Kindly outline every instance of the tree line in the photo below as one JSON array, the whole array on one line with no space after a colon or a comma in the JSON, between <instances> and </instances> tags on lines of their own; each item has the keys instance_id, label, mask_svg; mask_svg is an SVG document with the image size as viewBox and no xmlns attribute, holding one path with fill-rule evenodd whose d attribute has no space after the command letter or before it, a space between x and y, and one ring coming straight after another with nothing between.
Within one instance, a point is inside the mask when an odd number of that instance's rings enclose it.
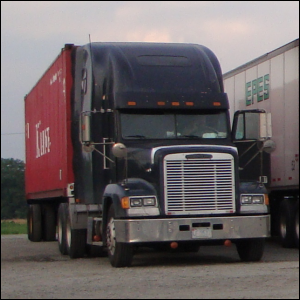
<instances>
[{"instance_id":1,"label":"tree line","mask_svg":"<svg viewBox=\"0 0 300 300\"><path fill-rule=\"evenodd\" d=\"M26 218L27 212L27 204L25 198L25 183L24 178L25 164L22 160L10 158L8 159L1 158L1 220L5 219L22 218Z\"/></svg>"}]
</instances>

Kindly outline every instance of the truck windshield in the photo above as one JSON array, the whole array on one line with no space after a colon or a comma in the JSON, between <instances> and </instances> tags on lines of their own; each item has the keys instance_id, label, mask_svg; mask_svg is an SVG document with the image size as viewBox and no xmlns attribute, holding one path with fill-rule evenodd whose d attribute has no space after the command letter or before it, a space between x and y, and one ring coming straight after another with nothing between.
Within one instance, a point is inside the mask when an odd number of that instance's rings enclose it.
<instances>
[{"instance_id":1,"label":"truck windshield","mask_svg":"<svg viewBox=\"0 0 300 300\"><path fill-rule=\"evenodd\" d=\"M163 113L144 114L140 113L121 113L120 118L122 135L124 139L182 139L187 138L212 139L220 139L228 137L227 126L227 117L226 112L219 112L207 113L203 114Z\"/></svg>"}]
</instances>

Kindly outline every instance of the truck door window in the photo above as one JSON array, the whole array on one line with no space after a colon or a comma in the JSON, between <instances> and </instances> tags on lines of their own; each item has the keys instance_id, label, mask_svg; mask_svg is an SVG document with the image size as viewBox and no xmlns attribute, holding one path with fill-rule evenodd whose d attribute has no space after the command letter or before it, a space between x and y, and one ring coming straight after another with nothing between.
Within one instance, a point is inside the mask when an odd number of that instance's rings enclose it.
<instances>
[{"instance_id":1,"label":"truck door window","mask_svg":"<svg viewBox=\"0 0 300 300\"><path fill-rule=\"evenodd\" d=\"M240 114L238 117L237 125L237 129L235 135L235 140L239 140L244 138L244 114Z\"/></svg>"},{"instance_id":2,"label":"truck door window","mask_svg":"<svg viewBox=\"0 0 300 300\"><path fill-rule=\"evenodd\" d=\"M238 115L236 132L235 133L235 140L257 140L259 137L259 114L251 113L243 113Z\"/></svg>"}]
</instances>

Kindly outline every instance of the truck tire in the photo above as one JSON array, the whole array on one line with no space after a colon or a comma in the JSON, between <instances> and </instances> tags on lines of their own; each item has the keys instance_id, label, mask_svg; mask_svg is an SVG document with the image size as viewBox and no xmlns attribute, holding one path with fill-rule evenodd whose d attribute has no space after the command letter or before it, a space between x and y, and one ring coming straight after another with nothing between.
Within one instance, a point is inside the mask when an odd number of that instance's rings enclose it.
<instances>
[{"instance_id":1,"label":"truck tire","mask_svg":"<svg viewBox=\"0 0 300 300\"><path fill-rule=\"evenodd\" d=\"M108 217L107 219L108 221L106 229L106 237L107 251L110 262L112 266L117 268L122 267L129 267L131 264L133 256L133 247L131 244L125 243L121 243L116 241L115 228L114 222L115 214L113 205L111 205L108 212Z\"/></svg>"},{"instance_id":2,"label":"truck tire","mask_svg":"<svg viewBox=\"0 0 300 300\"><path fill-rule=\"evenodd\" d=\"M252 239L247 239L237 240L236 245L237 251L241 260L247 262L253 262L260 261L263 255L265 243L265 239L263 238L254 238Z\"/></svg>"},{"instance_id":3,"label":"truck tire","mask_svg":"<svg viewBox=\"0 0 300 300\"><path fill-rule=\"evenodd\" d=\"M55 241L56 239L56 214L54 205L48 204L44 204L43 207L42 211L43 211L42 217L43 227L42 225L43 231L43 237L42 237L44 241Z\"/></svg>"},{"instance_id":4,"label":"truck tire","mask_svg":"<svg viewBox=\"0 0 300 300\"><path fill-rule=\"evenodd\" d=\"M40 242L42 239L42 218L41 207L38 203L33 205L29 205L27 217L27 225L28 239L33 242Z\"/></svg>"},{"instance_id":5,"label":"truck tire","mask_svg":"<svg viewBox=\"0 0 300 300\"><path fill-rule=\"evenodd\" d=\"M295 244L298 249L299 247L299 199L298 199L296 204L295 215Z\"/></svg>"},{"instance_id":6,"label":"truck tire","mask_svg":"<svg viewBox=\"0 0 300 300\"><path fill-rule=\"evenodd\" d=\"M68 213L67 205L69 205L66 203L62 203L59 205L57 218L58 220L58 242L59 250L62 255L67 255L68 253L67 241L65 240L67 239L66 232L67 212Z\"/></svg>"},{"instance_id":7,"label":"truck tire","mask_svg":"<svg viewBox=\"0 0 300 300\"><path fill-rule=\"evenodd\" d=\"M69 255L72 259L85 257L84 256L86 251L86 229L72 229L71 227L71 223L69 213L67 213L66 232L67 251Z\"/></svg>"},{"instance_id":8,"label":"truck tire","mask_svg":"<svg viewBox=\"0 0 300 300\"><path fill-rule=\"evenodd\" d=\"M289 199L285 199L281 202L280 207L279 229L280 238L282 246L286 248L291 248L295 246L295 238L294 240L295 234L295 205L293 201Z\"/></svg>"}]
</instances>

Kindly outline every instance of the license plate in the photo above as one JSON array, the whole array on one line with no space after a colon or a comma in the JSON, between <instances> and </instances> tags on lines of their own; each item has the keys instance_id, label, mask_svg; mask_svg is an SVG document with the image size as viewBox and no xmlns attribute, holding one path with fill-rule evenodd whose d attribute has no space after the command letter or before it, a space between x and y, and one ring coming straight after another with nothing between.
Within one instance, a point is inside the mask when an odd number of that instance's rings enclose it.
<instances>
[{"instance_id":1,"label":"license plate","mask_svg":"<svg viewBox=\"0 0 300 300\"><path fill-rule=\"evenodd\" d=\"M192 231L192 238L195 239L208 238L212 238L212 229L210 228L193 228Z\"/></svg>"}]
</instances>

